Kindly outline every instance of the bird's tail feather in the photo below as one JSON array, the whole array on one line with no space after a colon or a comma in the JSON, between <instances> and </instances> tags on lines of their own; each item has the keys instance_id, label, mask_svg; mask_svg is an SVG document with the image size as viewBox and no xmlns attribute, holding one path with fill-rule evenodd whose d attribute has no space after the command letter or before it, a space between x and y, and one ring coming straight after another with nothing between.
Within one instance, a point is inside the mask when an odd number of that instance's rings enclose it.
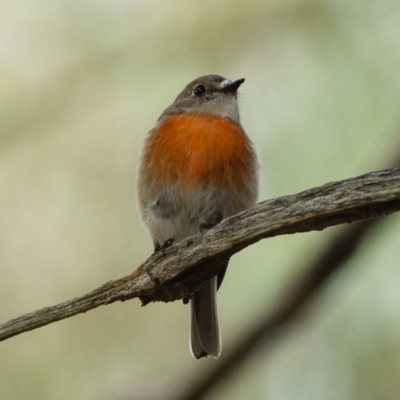
<instances>
[{"instance_id":1,"label":"bird's tail feather","mask_svg":"<svg viewBox=\"0 0 400 400\"><path fill-rule=\"evenodd\" d=\"M190 301L190 346L192 355L197 359L211 357L217 358L220 356L222 347L218 318L217 301L217 293L218 277L214 278L204 284L204 285L193 297Z\"/></svg>"}]
</instances>

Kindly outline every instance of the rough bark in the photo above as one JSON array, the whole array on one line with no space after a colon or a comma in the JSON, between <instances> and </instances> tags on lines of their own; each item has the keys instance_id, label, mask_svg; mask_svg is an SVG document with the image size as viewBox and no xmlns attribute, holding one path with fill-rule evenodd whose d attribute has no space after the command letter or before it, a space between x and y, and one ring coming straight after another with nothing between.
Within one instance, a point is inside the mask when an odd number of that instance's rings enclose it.
<instances>
[{"instance_id":1,"label":"rough bark","mask_svg":"<svg viewBox=\"0 0 400 400\"><path fill-rule=\"evenodd\" d=\"M187 300L205 281L218 273L225 260L246 247L264 238L309 231L322 230L330 226L383 216L400 210L400 168L366 174L358 177L327 184L296 194L262 202L251 209L225 220L205 234L191 237L165 250L164 254L156 253L130 275L107 283L89 293L68 301L23 315L0 325L0 341L11 337L90 310L99 306L139 297L144 305L152 301L173 301L179 299Z\"/></svg>"}]
</instances>

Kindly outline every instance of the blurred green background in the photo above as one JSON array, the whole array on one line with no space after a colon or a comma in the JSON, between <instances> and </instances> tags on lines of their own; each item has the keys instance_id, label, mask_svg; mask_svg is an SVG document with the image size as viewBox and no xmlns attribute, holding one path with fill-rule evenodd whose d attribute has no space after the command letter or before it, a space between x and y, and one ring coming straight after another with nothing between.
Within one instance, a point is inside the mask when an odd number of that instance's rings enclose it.
<instances>
[{"instance_id":1,"label":"blurred green background","mask_svg":"<svg viewBox=\"0 0 400 400\"><path fill-rule=\"evenodd\" d=\"M241 121L258 149L262 164L261 200L291 193L385 167L400 148L400 1L342 0L196 1L60 0L48 1L8 0L0 2L0 321L80 295L108 281L128 274L152 253L152 242L139 222L135 201L136 168L142 139L161 113L189 81L204 74L220 74L230 79L247 78L240 90ZM269 349L260 348L207 399L324 400L398 399L400 366L400 217L395 215L385 219L365 240L357 253L302 317ZM152 304L142 309L138 301L118 303L15 337L0 344L0 399L90 400L152 399L179 391L219 361L194 362L188 347L188 309L180 303ZM265 240L234 256L219 297L224 357L269 303L273 305L284 284L320 254L338 228L326 231Z\"/></svg>"}]
</instances>

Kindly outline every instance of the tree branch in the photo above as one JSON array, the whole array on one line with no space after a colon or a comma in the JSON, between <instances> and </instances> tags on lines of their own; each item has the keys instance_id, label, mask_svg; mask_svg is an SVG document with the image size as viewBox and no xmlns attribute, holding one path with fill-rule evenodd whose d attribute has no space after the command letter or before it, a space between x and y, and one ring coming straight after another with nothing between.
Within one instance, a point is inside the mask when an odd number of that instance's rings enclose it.
<instances>
[{"instance_id":1,"label":"tree branch","mask_svg":"<svg viewBox=\"0 0 400 400\"><path fill-rule=\"evenodd\" d=\"M184 386L182 390L169 398L176 400L200 400L209 394L218 385L246 361L261 350L265 352L265 348L272 345L279 336L279 333L291 323L296 322L296 318L321 290L323 286L327 285L330 276L339 272L357 251L365 236L371 232L382 220L378 218L365 220L348 225L339 230L315 260L307 263L307 269L300 265L292 270L301 272L290 279L288 283L284 285L277 298L274 302L275 306L271 310L271 304L266 305L260 311L254 323L230 348L223 357L202 375L197 375L190 380L190 385ZM399 146L391 146L396 150L386 168L396 168L400 166L400 159Z\"/></svg>"},{"instance_id":2,"label":"tree branch","mask_svg":"<svg viewBox=\"0 0 400 400\"><path fill-rule=\"evenodd\" d=\"M202 376L195 376L180 394L174 393L170 398L176 400L200 400L215 389L215 387L233 371L240 366L243 361L258 349L260 345L264 346L271 345L278 336L279 332L289 324L294 322L294 318L304 309L327 282L328 278L342 266L353 255L364 236L377 224L378 218L355 223L337 233L327 248L307 269L291 279L289 283L284 286L275 302L275 306L271 309L270 304L261 312L256 324L249 329L242 338L232 345L232 349L216 364ZM301 265L297 270L302 270ZM159 398L165 399L165 395Z\"/></svg>"},{"instance_id":3,"label":"tree branch","mask_svg":"<svg viewBox=\"0 0 400 400\"><path fill-rule=\"evenodd\" d=\"M102 305L139 297L144 305L152 301L173 301L179 299L188 300L206 280L218 273L226 260L244 248L264 238L287 234L325 229L330 226L383 216L400 210L400 168L366 174L358 177L327 184L296 194L262 202L251 209L227 219L205 234L191 237L165 250L165 254L156 253L130 275L107 283L89 293L68 301L23 315L0 325L0 341L11 337L90 310Z\"/></svg>"}]
</instances>

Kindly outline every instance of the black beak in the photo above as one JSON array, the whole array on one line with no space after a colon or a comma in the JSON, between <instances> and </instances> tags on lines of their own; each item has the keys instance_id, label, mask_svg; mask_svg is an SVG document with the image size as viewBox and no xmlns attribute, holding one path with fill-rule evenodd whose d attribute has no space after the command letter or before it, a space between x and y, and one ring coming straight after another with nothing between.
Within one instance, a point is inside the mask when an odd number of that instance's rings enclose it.
<instances>
[{"instance_id":1,"label":"black beak","mask_svg":"<svg viewBox=\"0 0 400 400\"><path fill-rule=\"evenodd\" d=\"M236 93L238 89L245 80L244 78L240 79L239 79L233 82L221 89L221 91L225 93L236 94Z\"/></svg>"}]
</instances>

